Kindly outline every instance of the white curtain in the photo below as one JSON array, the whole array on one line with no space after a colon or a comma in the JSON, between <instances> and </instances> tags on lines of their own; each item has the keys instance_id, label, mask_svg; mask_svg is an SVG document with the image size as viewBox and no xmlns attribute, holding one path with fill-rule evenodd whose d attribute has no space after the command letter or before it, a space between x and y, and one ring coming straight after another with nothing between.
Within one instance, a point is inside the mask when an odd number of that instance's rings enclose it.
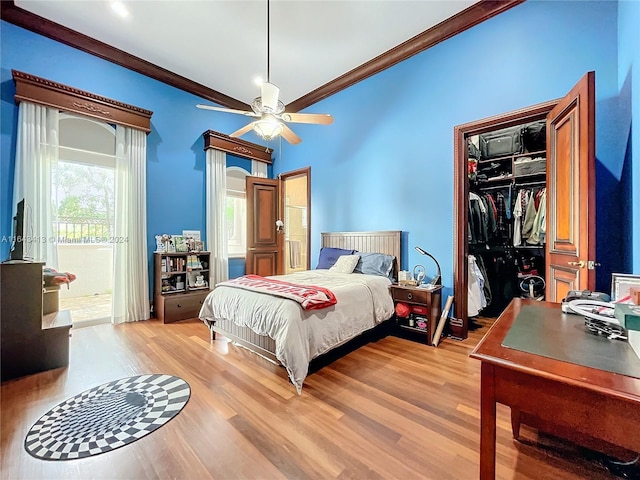
<instances>
[{"instance_id":1,"label":"white curtain","mask_svg":"<svg viewBox=\"0 0 640 480\"><path fill-rule=\"evenodd\" d=\"M211 253L210 278L209 288L213 288L216 284L229 279L228 268L228 254L225 215L226 205L226 153L215 149L208 149L206 155L206 229L208 249Z\"/></svg>"},{"instance_id":2,"label":"white curtain","mask_svg":"<svg viewBox=\"0 0 640 480\"><path fill-rule=\"evenodd\" d=\"M150 319L146 216L146 135L143 131L117 125L116 130L115 212L113 255L112 324Z\"/></svg>"},{"instance_id":3,"label":"white curtain","mask_svg":"<svg viewBox=\"0 0 640 480\"><path fill-rule=\"evenodd\" d=\"M25 230L24 257L41 262L52 268L58 269L57 248L57 239L54 235L53 223L55 219L55 209L53 208L52 181L52 172L58 160L58 141L59 113L57 109L22 101L19 106L18 128L13 195L13 217L18 202L25 199Z\"/></svg>"},{"instance_id":4,"label":"white curtain","mask_svg":"<svg viewBox=\"0 0 640 480\"><path fill-rule=\"evenodd\" d=\"M251 169L252 167L251 175L257 177L267 178L267 164L263 162L252 160L251 162L252 166Z\"/></svg>"}]
</instances>

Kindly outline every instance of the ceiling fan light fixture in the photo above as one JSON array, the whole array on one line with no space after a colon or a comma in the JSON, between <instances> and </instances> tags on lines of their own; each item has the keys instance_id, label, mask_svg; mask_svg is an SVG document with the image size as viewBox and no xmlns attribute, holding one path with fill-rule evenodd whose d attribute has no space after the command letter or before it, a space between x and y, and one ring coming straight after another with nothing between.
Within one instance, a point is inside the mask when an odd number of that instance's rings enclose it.
<instances>
[{"instance_id":1,"label":"ceiling fan light fixture","mask_svg":"<svg viewBox=\"0 0 640 480\"><path fill-rule=\"evenodd\" d=\"M277 137L281 134L283 130L283 126L281 122L277 119L271 116L266 116L266 117L254 122L253 123L253 128L258 135L265 140L269 141Z\"/></svg>"}]
</instances>

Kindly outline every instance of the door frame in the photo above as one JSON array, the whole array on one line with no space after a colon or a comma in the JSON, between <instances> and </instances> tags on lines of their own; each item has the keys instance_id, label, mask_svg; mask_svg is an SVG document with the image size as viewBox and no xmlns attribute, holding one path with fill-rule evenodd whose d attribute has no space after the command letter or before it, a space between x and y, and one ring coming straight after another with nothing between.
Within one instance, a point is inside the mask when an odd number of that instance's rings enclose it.
<instances>
[{"instance_id":1,"label":"door frame","mask_svg":"<svg viewBox=\"0 0 640 480\"><path fill-rule=\"evenodd\" d=\"M560 98L513 111L460 125L454 127L454 261L453 268L454 290L454 317L450 322L450 335L455 338L466 339L468 335L468 256L469 252L468 241L468 205L469 185L467 172L468 168L468 151L466 139L471 136L489 131L544 119L558 103Z\"/></svg>"},{"instance_id":2,"label":"door frame","mask_svg":"<svg viewBox=\"0 0 640 480\"><path fill-rule=\"evenodd\" d=\"M286 192L284 186L286 180L297 177L304 176L306 177L306 190L307 196L306 200L307 210L307 236L306 240L307 244L306 270L310 270L310 261L311 229L311 167L307 166L299 169L279 174L277 177L280 182L280 190L279 194L280 198L280 204L282 207L281 215L284 215L284 198ZM283 245L283 255L281 256L282 262L282 271L285 271L285 265L286 259L284 253L284 243Z\"/></svg>"}]
</instances>

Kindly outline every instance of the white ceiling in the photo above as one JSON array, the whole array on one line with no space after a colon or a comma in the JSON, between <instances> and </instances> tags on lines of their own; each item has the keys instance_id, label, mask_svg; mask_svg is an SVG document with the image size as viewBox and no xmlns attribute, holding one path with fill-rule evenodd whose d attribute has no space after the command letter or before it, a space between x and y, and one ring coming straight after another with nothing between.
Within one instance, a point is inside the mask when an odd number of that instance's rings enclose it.
<instances>
[{"instance_id":1,"label":"white ceiling","mask_svg":"<svg viewBox=\"0 0 640 480\"><path fill-rule=\"evenodd\" d=\"M111 1L87 0L15 0L16 6L89 36L245 103L250 103L260 92L254 80L257 76L265 80L267 63L267 0L135 0L122 0L130 15L122 19L111 8ZM281 88L280 98L286 105L474 4L478 0L270 0L270 80Z\"/></svg>"}]
</instances>

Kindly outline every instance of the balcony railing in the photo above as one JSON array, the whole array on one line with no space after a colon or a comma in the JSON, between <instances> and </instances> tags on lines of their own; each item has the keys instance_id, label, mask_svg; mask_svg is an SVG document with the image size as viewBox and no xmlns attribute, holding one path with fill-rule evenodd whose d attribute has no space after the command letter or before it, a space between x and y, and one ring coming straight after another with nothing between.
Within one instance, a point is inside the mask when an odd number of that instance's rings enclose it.
<instances>
[{"instance_id":1,"label":"balcony railing","mask_svg":"<svg viewBox=\"0 0 640 480\"><path fill-rule=\"evenodd\" d=\"M58 244L64 244L68 243L81 244L110 243L110 239L113 235L113 220L77 217L58 217L56 222L54 222L54 232L56 235Z\"/></svg>"}]
</instances>

